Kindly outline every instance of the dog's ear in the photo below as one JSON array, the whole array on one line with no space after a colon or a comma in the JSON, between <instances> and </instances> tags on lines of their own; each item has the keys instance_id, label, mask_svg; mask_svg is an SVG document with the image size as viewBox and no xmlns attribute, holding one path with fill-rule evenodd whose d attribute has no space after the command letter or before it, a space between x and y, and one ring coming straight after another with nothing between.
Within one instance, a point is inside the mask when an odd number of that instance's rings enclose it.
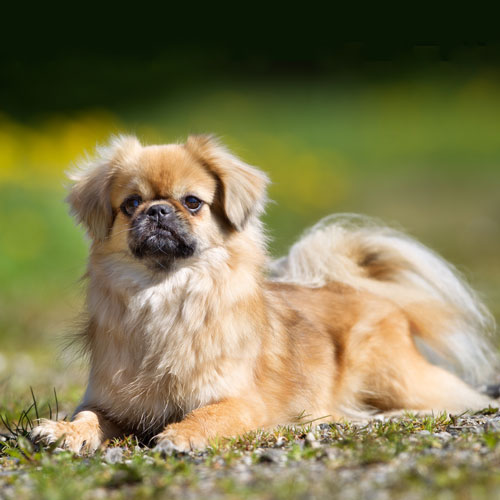
<instances>
[{"instance_id":1,"label":"dog's ear","mask_svg":"<svg viewBox=\"0 0 500 500\"><path fill-rule=\"evenodd\" d=\"M82 224L91 238L97 241L102 241L108 236L113 220L113 216L110 195L111 182L118 169L128 163L140 151L141 145L137 138L130 136L112 137L107 145L97 147L95 155L86 159L79 163L74 171L68 173L69 180L73 181L66 199L70 206L70 212L76 218L77 222Z\"/></svg>"},{"instance_id":2,"label":"dog's ear","mask_svg":"<svg viewBox=\"0 0 500 500\"><path fill-rule=\"evenodd\" d=\"M259 214L263 212L266 199L266 187L269 182L267 175L261 171L245 163L227 150L213 135L193 135L188 137L185 147L207 168L217 177L221 184L222 204L225 215L234 228L240 231L244 228L250 216Z\"/></svg>"}]
</instances>

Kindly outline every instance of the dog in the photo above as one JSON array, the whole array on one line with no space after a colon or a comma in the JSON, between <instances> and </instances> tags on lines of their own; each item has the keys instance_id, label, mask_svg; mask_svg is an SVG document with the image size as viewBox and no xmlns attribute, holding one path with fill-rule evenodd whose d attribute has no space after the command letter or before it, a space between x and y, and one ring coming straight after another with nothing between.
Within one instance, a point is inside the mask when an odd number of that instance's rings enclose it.
<instances>
[{"instance_id":1,"label":"dog","mask_svg":"<svg viewBox=\"0 0 500 500\"><path fill-rule=\"evenodd\" d=\"M474 388L474 384L487 379L496 368L496 357L487 334L494 331L493 317L451 265L412 238L357 215L331 216L307 232L291 249L287 256L273 262L267 255L264 229L259 217L265 208L268 177L260 170L243 162L212 136L196 135L181 144L144 146L133 136L114 137L69 175L72 182L67 200L75 219L84 227L91 241L88 265L87 322L80 336L91 363L87 390L71 421L40 420L31 437L47 443L59 441L62 446L77 453L92 453L110 439L132 433L144 440L154 440L160 448L184 451L206 447L213 438L235 436L258 428L365 417L378 413L408 410L416 412L459 412L487 407L493 402Z\"/></svg>"}]
</instances>

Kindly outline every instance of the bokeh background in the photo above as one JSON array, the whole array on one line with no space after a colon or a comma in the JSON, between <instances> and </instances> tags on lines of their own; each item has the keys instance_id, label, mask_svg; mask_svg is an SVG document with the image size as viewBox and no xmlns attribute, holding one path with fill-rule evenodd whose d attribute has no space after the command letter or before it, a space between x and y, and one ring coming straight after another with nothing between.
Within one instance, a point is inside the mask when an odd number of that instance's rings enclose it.
<instances>
[{"instance_id":1,"label":"bokeh background","mask_svg":"<svg viewBox=\"0 0 500 500\"><path fill-rule=\"evenodd\" d=\"M84 271L88 242L70 218L64 201L65 169L115 132L135 133L146 143L181 141L190 133L214 132L245 160L264 169L272 177L271 199L265 219L271 236L270 251L275 257L283 253L308 225L333 212L358 212L378 217L411 233L455 263L480 292L498 319L500 308L500 46L492 43L442 43L414 42L383 44L352 41L315 45L296 40L295 44L231 41L167 41L158 36L155 42L126 38L104 45L92 36L70 47L56 38L41 44L19 39L17 47L2 48L0 104L0 403L8 412L12 393L29 395L30 384L41 397L50 397L53 386L71 405L82 395L85 370L64 347L66 337L73 332L82 304L84 286L79 280Z\"/></svg>"}]
</instances>

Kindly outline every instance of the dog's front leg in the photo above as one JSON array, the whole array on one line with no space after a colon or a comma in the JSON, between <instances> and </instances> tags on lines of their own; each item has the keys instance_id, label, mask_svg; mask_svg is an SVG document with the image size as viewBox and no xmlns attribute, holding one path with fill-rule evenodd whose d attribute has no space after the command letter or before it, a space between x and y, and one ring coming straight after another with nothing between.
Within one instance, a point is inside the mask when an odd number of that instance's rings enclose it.
<instances>
[{"instance_id":1,"label":"dog's front leg","mask_svg":"<svg viewBox=\"0 0 500 500\"><path fill-rule=\"evenodd\" d=\"M228 437L238 435L266 424L262 405L255 401L237 398L230 398L219 402L194 410L181 421L167 426L164 431L156 436L157 444L156 450L167 452L174 451L186 451L205 448L208 444L210 439L217 437Z\"/></svg>"},{"instance_id":2,"label":"dog's front leg","mask_svg":"<svg viewBox=\"0 0 500 500\"><path fill-rule=\"evenodd\" d=\"M120 435L120 431L118 427L98 411L81 409L83 410L75 414L71 421L54 421L46 419L41 419L38 424L31 432L31 438L49 444L61 440L61 447L68 449L76 453L93 453L106 440Z\"/></svg>"}]
</instances>

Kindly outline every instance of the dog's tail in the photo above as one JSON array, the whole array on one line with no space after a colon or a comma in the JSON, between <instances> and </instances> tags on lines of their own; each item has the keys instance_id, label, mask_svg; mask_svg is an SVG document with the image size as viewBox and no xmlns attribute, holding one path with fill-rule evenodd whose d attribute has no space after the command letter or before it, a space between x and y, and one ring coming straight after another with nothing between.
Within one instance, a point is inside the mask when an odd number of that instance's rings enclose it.
<instances>
[{"instance_id":1,"label":"dog's tail","mask_svg":"<svg viewBox=\"0 0 500 500\"><path fill-rule=\"evenodd\" d=\"M361 290L365 290L386 298L396 304L406 313L421 350L431 361L451 369L470 383L487 382L497 365L495 352L490 343L489 337L495 330L494 319L477 295L460 276L456 269L433 251L399 231L384 226L371 219L351 214L340 214L326 218L307 232L290 250L289 255L273 262L270 271L272 279L315 287L334 281L342 282Z\"/></svg>"}]
</instances>

